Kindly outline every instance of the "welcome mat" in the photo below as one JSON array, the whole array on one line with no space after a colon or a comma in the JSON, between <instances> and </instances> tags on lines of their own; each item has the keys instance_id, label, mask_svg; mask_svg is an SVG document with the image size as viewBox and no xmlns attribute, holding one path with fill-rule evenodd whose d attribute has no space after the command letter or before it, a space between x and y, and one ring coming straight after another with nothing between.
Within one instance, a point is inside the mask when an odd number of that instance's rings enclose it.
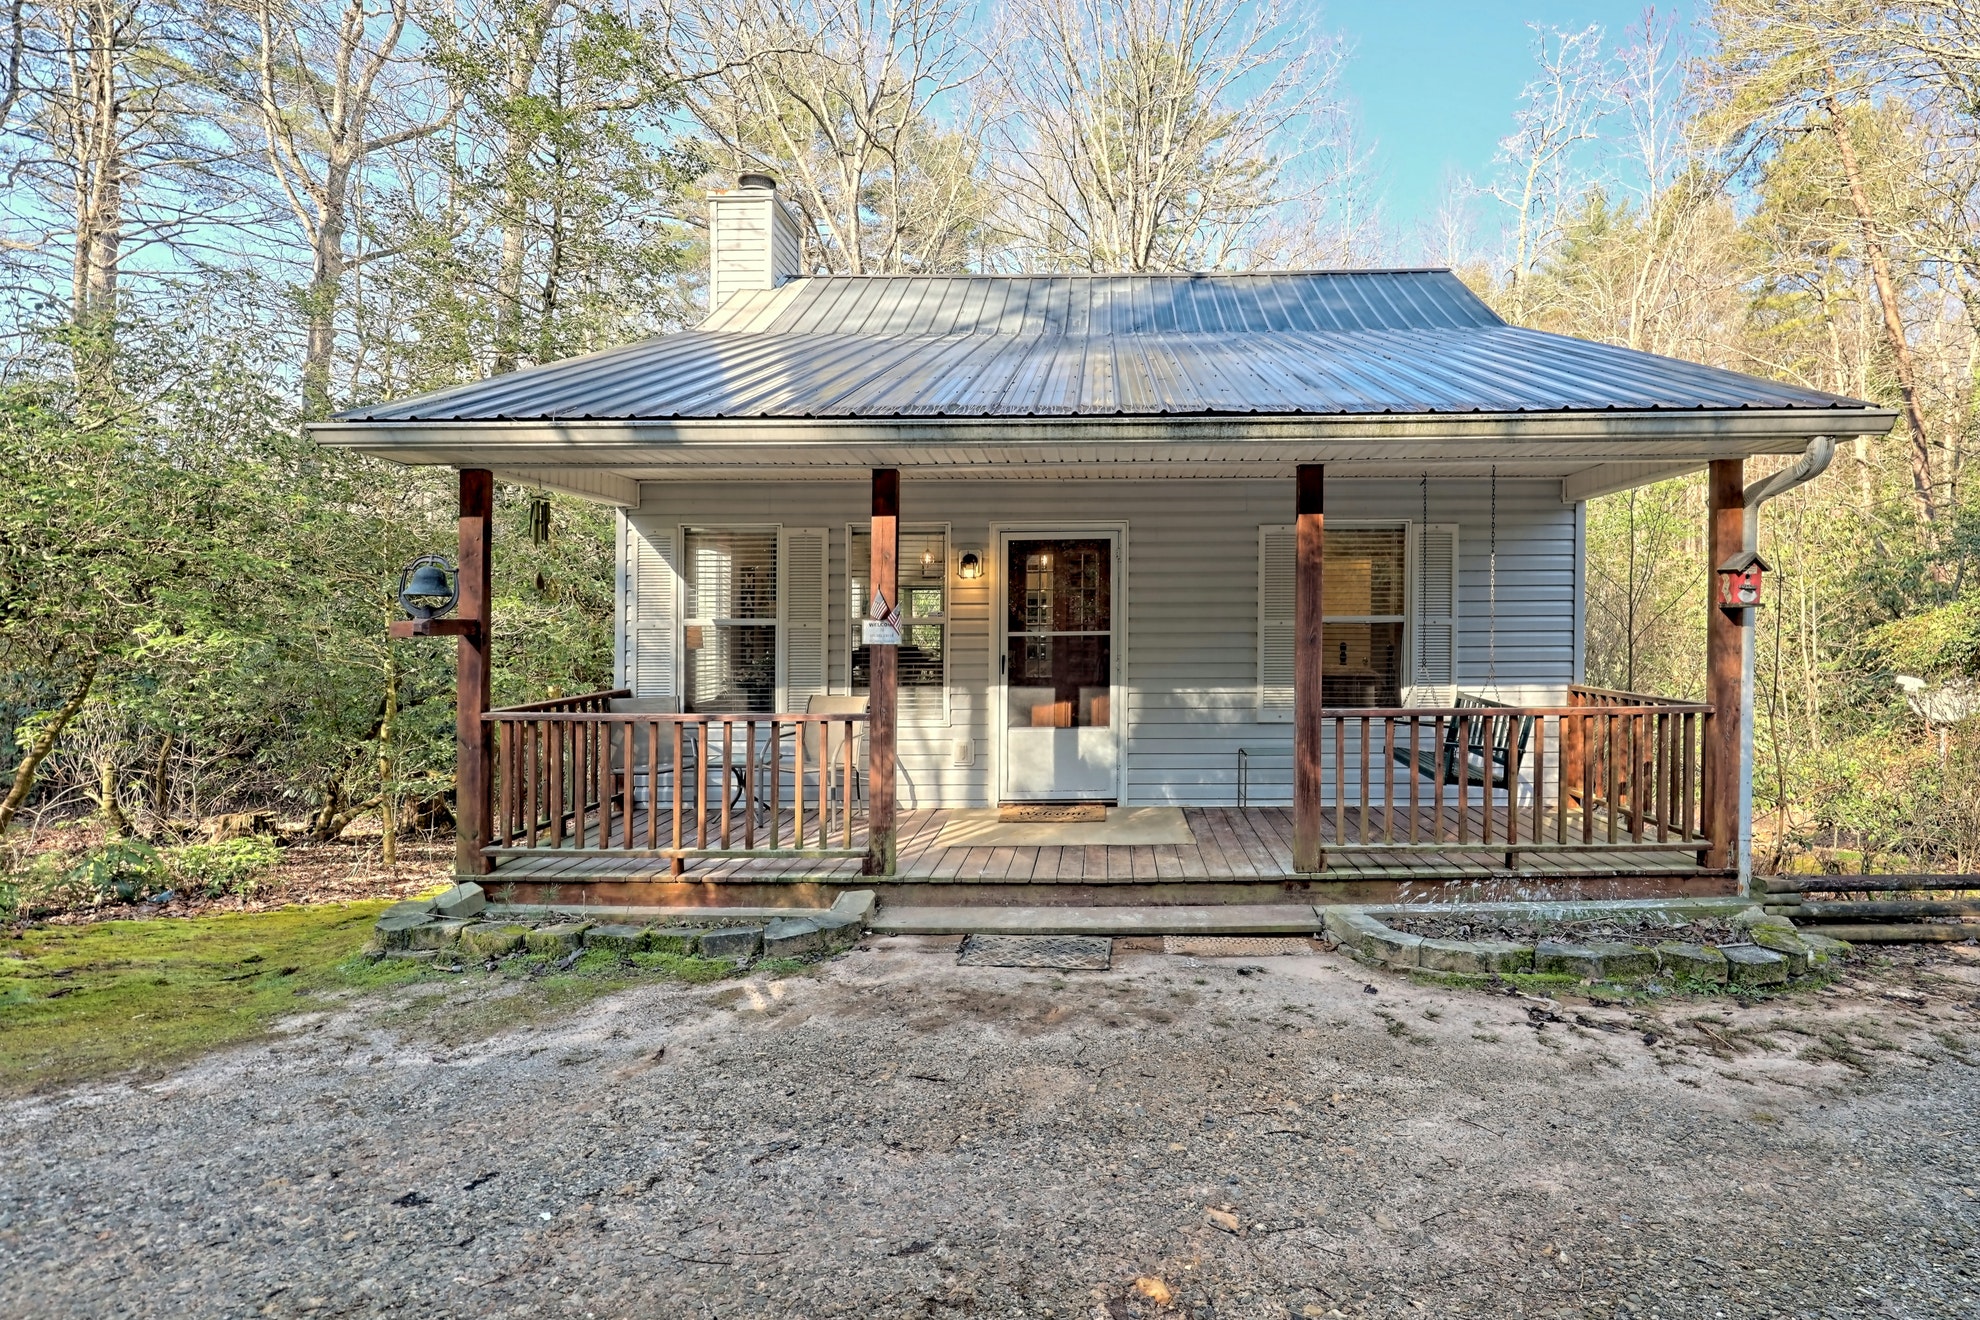
<instances>
[{"instance_id":1,"label":"welcome mat","mask_svg":"<svg viewBox=\"0 0 1980 1320\"><path fill-rule=\"evenodd\" d=\"M1315 950L1312 942L1306 937L1167 935L1163 938L1163 951L1168 954L1201 957L1311 956Z\"/></svg>"},{"instance_id":2,"label":"welcome mat","mask_svg":"<svg viewBox=\"0 0 1980 1320\"><path fill-rule=\"evenodd\" d=\"M958 964L966 966L1008 967L1036 967L1069 970L1108 970L1111 964L1112 939L1107 937L1070 936L1066 935L1022 936L971 934L960 945Z\"/></svg>"},{"instance_id":3,"label":"welcome mat","mask_svg":"<svg viewBox=\"0 0 1980 1320\"><path fill-rule=\"evenodd\" d=\"M947 809L934 844L935 848L1130 846L1194 846L1195 840L1182 810L1174 807L1133 807L1108 809L1103 819L1095 821L1007 822L1000 819L999 809Z\"/></svg>"},{"instance_id":4,"label":"welcome mat","mask_svg":"<svg viewBox=\"0 0 1980 1320\"><path fill-rule=\"evenodd\" d=\"M998 820L1004 823L1087 823L1102 822L1107 819L1108 809L1104 803L1035 803L1031 804L1005 804L998 809Z\"/></svg>"}]
</instances>

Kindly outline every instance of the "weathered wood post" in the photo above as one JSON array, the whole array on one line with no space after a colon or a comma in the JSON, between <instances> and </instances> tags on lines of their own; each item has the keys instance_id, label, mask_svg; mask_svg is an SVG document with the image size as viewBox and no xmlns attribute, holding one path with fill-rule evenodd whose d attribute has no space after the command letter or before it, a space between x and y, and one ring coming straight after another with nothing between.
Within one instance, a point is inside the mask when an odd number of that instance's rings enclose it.
<instances>
[{"instance_id":1,"label":"weathered wood post","mask_svg":"<svg viewBox=\"0 0 1980 1320\"><path fill-rule=\"evenodd\" d=\"M456 872L463 875L486 875L491 868L483 850L490 841L490 803L492 760L484 715L490 707L491 573L489 550L494 482L490 470L462 469L459 474L458 564L459 597L456 616L470 626L457 637L457 695Z\"/></svg>"},{"instance_id":2,"label":"weathered wood post","mask_svg":"<svg viewBox=\"0 0 1980 1320\"><path fill-rule=\"evenodd\" d=\"M869 640L868 769L868 844L863 869L867 875L893 875L896 869L895 805L896 793L896 737L898 633L879 633ZM898 470L876 468L872 473L870 541L871 547L870 574L873 596L868 605L870 620L891 619L896 630L900 620L897 555L900 496Z\"/></svg>"},{"instance_id":3,"label":"weathered wood post","mask_svg":"<svg viewBox=\"0 0 1980 1320\"><path fill-rule=\"evenodd\" d=\"M1703 820L1708 846L1705 857L1707 867L1722 868L1735 864L1738 835L1742 649L1742 620L1739 613L1718 607L1715 575L1716 567L1739 554L1743 544L1743 459L1711 461L1708 480L1707 647L1707 701L1713 710L1703 756Z\"/></svg>"},{"instance_id":4,"label":"weathered wood post","mask_svg":"<svg viewBox=\"0 0 1980 1320\"><path fill-rule=\"evenodd\" d=\"M1296 612L1294 672L1294 831L1293 870L1301 874L1314 874L1324 869L1325 857L1321 842L1324 728L1322 718L1323 692L1324 466L1300 465L1297 470L1296 521Z\"/></svg>"}]
</instances>

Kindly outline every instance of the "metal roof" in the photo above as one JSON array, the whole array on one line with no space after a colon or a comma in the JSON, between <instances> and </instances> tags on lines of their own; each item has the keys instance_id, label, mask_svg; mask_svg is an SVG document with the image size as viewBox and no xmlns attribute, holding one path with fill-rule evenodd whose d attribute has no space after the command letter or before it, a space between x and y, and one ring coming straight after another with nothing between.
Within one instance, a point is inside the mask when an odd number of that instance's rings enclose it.
<instances>
[{"instance_id":1,"label":"metal roof","mask_svg":"<svg viewBox=\"0 0 1980 1320\"><path fill-rule=\"evenodd\" d=\"M364 423L770 419L1332 416L1774 410L1882 411L1860 401L1629 349L1508 326L1447 269L1214 275L808 277L732 298L696 329L406 400L348 410L335 420Z\"/></svg>"}]
</instances>

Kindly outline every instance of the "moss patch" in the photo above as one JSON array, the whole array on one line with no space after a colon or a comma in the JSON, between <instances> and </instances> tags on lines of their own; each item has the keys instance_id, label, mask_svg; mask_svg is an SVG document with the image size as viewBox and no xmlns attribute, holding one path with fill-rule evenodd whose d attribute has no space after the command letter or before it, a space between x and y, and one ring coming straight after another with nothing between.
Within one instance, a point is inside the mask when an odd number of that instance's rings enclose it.
<instances>
[{"instance_id":1,"label":"moss patch","mask_svg":"<svg viewBox=\"0 0 1980 1320\"><path fill-rule=\"evenodd\" d=\"M481 957L464 963L449 949L434 960L374 959L363 952L385 900L250 913L110 922L23 931L0 941L0 1095L28 1094L118 1075L154 1075L199 1054L262 1037L281 1016L328 1006L362 1008L375 1021L413 1038L458 1044L569 1015L607 994L653 982L709 984L740 975L737 961L663 953L587 949L576 957L518 952L489 966ZM809 960L763 960L751 966L751 974L776 977L810 970ZM364 991L394 987L389 1003L364 1004Z\"/></svg>"},{"instance_id":2,"label":"moss patch","mask_svg":"<svg viewBox=\"0 0 1980 1320\"><path fill-rule=\"evenodd\" d=\"M0 942L0 1094L22 1094L128 1072L149 1073L206 1051L258 1037L278 1018L306 1008L313 992L330 988L363 988L412 979L419 969L403 963L368 964L357 957L384 902L376 901L243 914L111 922L24 931Z\"/></svg>"}]
</instances>

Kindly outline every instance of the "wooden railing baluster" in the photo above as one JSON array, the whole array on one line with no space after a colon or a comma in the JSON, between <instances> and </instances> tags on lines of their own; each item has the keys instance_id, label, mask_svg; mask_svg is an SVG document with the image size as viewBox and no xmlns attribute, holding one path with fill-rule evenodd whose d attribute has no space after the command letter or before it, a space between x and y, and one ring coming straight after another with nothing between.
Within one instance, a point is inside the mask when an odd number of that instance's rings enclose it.
<instances>
[{"instance_id":1,"label":"wooden railing baluster","mask_svg":"<svg viewBox=\"0 0 1980 1320\"><path fill-rule=\"evenodd\" d=\"M853 803L856 772L855 721L845 720L842 732L843 767L842 788L842 811L844 826L842 834L842 847L851 848L853 839Z\"/></svg>"},{"instance_id":2,"label":"wooden railing baluster","mask_svg":"<svg viewBox=\"0 0 1980 1320\"><path fill-rule=\"evenodd\" d=\"M673 725L672 754L672 801L671 822L672 846L676 854L671 861L670 872L677 878L685 872L683 862L678 854L683 845L683 776L685 772L684 742L685 730L682 723L676 721Z\"/></svg>"},{"instance_id":3,"label":"wooden railing baluster","mask_svg":"<svg viewBox=\"0 0 1980 1320\"><path fill-rule=\"evenodd\" d=\"M1409 841L1413 846L1419 840L1419 785L1422 778L1421 743L1421 721L1412 715L1408 720L1410 754Z\"/></svg>"},{"instance_id":4,"label":"wooden railing baluster","mask_svg":"<svg viewBox=\"0 0 1980 1320\"><path fill-rule=\"evenodd\" d=\"M770 725L769 755L770 769L769 823L770 831L769 847L774 851L779 847L780 831L781 728L780 722L772 718Z\"/></svg>"},{"instance_id":5,"label":"wooden railing baluster","mask_svg":"<svg viewBox=\"0 0 1980 1320\"><path fill-rule=\"evenodd\" d=\"M720 827L720 846L727 850L731 844L731 807L732 795L729 787L733 750L732 742L733 722L725 719L722 724L723 731L721 773L718 781L721 798Z\"/></svg>"},{"instance_id":6,"label":"wooden railing baluster","mask_svg":"<svg viewBox=\"0 0 1980 1320\"><path fill-rule=\"evenodd\" d=\"M1382 720L1384 732L1384 750L1382 761L1384 772L1384 842L1395 842L1394 815L1395 798L1394 783L1396 720L1392 717L1384 716Z\"/></svg>"},{"instance_id":7,"label":"wooden railing baluster","mask_svg":"<svg viewBox=\"0 0 1980 1320\"><path fill-rule=\"evenodd\" d=\"M1446 775L1446 758L1444 754L1446 717L1440 713L1436 718L1431 753L1435 770L1433 801L1433 842L1441 844L1445 837L1445 825L1443 812L1444 787Z\"/></svg>"},{"instance_id":8,"label":"wooden railing baluster","mask_svg":"<svg viewBox=\"0 0 1980 1320\"><path fill-rule=\"evenodd\" d=\"M1603 739L1606 780L1605 792L1607 823L1607 842L1617 842L1619 808L1621 800L1620 766L1621 754L1618 718L1614 713L1614 706L1605 707Z\"/></svg>"}]
</instances>

